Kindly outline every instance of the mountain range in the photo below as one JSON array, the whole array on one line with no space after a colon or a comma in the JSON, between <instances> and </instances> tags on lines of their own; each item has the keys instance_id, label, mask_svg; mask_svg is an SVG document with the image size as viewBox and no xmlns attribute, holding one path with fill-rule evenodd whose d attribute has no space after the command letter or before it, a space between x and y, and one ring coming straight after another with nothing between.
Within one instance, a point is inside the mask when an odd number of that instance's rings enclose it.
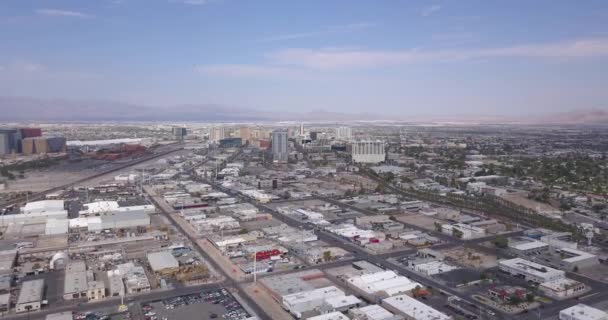
<instances>
[{"instance_id":1,"label":"mountain range","mask_svg":"<svg viewBox=\"0 0 608 320\"><path fill-rule=\"evenodd\" d=\"M384 121L407 122L448 122L477 124L492 123L533 124L608 124L608 110L595 109L545 114L532 114L517 116L448 114L439 116L409 115L390 115L363 113L343 113L318 110L302 113L287 111L272 112L240 107L211 104L189 105L180 105L161 107L151 107L113 101L93 100L45 99L35 98L0 96L0 121L48 121L67 122L90 121L152 121L219 122L310 121Z\"/></svg>"}]
</instances>

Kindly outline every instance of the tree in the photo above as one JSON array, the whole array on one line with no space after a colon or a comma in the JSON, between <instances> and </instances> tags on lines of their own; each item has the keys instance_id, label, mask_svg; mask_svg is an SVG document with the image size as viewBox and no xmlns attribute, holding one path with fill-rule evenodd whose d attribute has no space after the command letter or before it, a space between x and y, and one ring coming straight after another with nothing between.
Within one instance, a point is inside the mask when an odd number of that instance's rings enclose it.
<instances>
[{"instance_id":1,"label":"tree","mask_svg":"<svg viewBox=\"0 0 608 320\"><path fill-rule=\"evenodd\" d=\"M434 222L434 226L436 231L438 232L442 232L442 227L441 223L437 222Z\"/></svg>"},{"instance_id":2,"label":"tree","mask_svg":"<svg viewBox=\"0 0 608 320\"><path fill-rule=\"evenodd\" d=\"M250 231L246 228L243 228L239 230L239 234L246 234Z\"/></svg>"},{"instance_id":3,"label":"tree","mask_svg":"<svg viewBox=\"0 0 608 320\"><path fill-rule=\"evenodd\" d=\"M323 252L323 261L326 262L327 262L331 261L332 257L331 251L328 250Z\"/></svg>"},{"instance_id":4,"label":"tree","mask_svg":"<svg viewBox=\"0 0 608 320\"><path fill-rule=\"evenodd\" d=\"M532 302L533 302L535 297L534 294L530 293L527 293L526 296L526 301L531 303Z\"/></svg>"},{"instance_id":5,"label":"tree","mask_svg":"<svg viewBox=\"0 0 608 320\"><path fill-rule=\"evenodd\" d=\"M506 237L502 236L499 236L495 238L494 243L495 246L502 249L507 248L508 244L508 240Z\"/></svg>"},{"instance_id":6,"label":"tree","mask_svg":"<svg viewBox=\"0 0 608 320\"><path fill-rule=\"evenodd\" d=\"M452 236L456 237L457 238L462 238L464 234L463 233L463 232L455 228L453 228L452 231Z\"/></svg>"}]
</instances>

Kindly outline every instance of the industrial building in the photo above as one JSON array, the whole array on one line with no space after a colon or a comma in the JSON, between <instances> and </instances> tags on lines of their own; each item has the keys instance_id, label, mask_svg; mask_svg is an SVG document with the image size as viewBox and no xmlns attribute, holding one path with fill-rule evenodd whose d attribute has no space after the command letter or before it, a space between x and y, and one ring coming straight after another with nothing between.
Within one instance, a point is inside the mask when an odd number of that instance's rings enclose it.
<instances>
[{"instance_id":1,"label":"industrial building","mask_svg":"<svg viewBox=\"0 0 608 320\"><path fill-rule=\"evenodd\" d=\"M302 317L302 313L313 311L324 304L327 299L335 297L344 297L345 295L343 291L334 286L325 287L308 291L285 295L282 298L282 306L298 319Z\"/></svg>"},{"instance_id":2,"label":"industrial building","mask_svg":"<svg viewBox=\"0 0 608 320\"><path fill-rule=\"evenodd\" d=\"M583 304L578 304L571 307L560 311L559 316L559 320L608 320L608 313L599 309L594 308Z\"/></svg>"},{"instance_id":3,"label":"industrial building","mask_svg":"<svg viewBox=\"0 0 608 320\"><path fill-rule=\"evenodd\" d=\"M537 283L542 283L565 278L565 273L564 271L551 268L520 258L514 258L516 259L504 260L500 260L498 264L500 270L509 273L514 276L523 278L523 279Z\"/></svg>"},{"instance_id":4,"label":"industrial building","mask_svg":"<svg viewBox=\"0 0 608 320\"><path fill-rule=\"evenodd\" d=\"M508 245L509 249L514 253L518 255L526 255L530 254L543 252L548 250L549 246L547 243L530 238L520 237L522 238L510 239Z\"/></svg>"},{"instance_id":5,"label":"industrial building","mask_svg":"<svg viewBox=\"0 0 608 320\"><path fill-rule=\"evenodd\" d=\"M349 314L353 320L396 320L395 315L381 306L373 304L364 307L352 309L349 312Z\"/></svg>"},{"instance_id":6,"label":"industrial building","mask_svg":"<svg viewBox=\"0 0 608 320\"><path fill-rule=\"evenodd\" d=\"M289 151L288 148L288 131L285 129L277 129L272 132L272 153L274 162L279 162L286 163L288 160Z\"/></svg>"},{"instance_id":7,"label":"industrial building","mask_svg":"<svg viewBox=\"0 0 608 320\"><path fill-rule=\"evenodd\" d=\"M64 287L64 291L63 298L68 300L83 298L87 296L88 287L88 283L86 265L84 261L71 261L66 265L65 270Z\"/></svg>"},{"instance_id":8,"label":"industrial building","mask_svg":"<svg viewBox=\"0 0 608 320\"><path fill-rule=\"evenodd\" d=\"M451 317L407 295L399 295L383 299L381 305L388 310L397 314L401 314L408 320L448 320L452 319Z\"/></svg>"},{"instance_id":9,"label":"industrial building","mask_svg":"<svg viewBox=\"0 0 608 320\"><path fill-rule=\"evenodd\" d=\"M41 200L43 201L29 202L21 208L21 212L17 214L12 214L0 215L0 226L6 226L10 224L46 224L48 219L67 219L69 213L64 208L64 200Z\"/></svg>"},{"instance_id":10,"label":"industrial building","mask_svg":"<svg viewBox=\"0 0 608 320\"><path fill-rule=\"evenodd\" d=\"M442 233L450 235L454 235L459 234L459 238L466 240L467 239L472 239L485 236L485 229L466 224L462 223L458 223L456 224L443 224L441 229Z\"/></svg>"},{"instance_id":11,"label":"industrial building","mask_svg":"<svg viewBox=\"0 0 608 320\"><path fill-rule=\"evenodd\" d=\"M346 283L351 289L359 291L367 298L371 300L374 300L379 297L388 297L409 292L417 287L421 287L421 285L403 276L400 276L393 271L387 270L353 277L349 278Z\"/></svg>"},{"instance_id":12,"label":"industrial building","mask_svg":"<svg viewBox=\"0 0 608 320\"><path fill-rule=\"evenodd\" d=\"M13 267L15 266L17 255L17 250L13 249L9 250L6 250L0 251L0 275L9 274L13 273Z\"/></svg>"},{"instance_id":13,"label":"industrial building","mask_svg":"<svg viewBox=\"0 0 608 320\"><path fill-rule=\"evenodd\" d=\"M44 279L37 279L23 282L19 294L16 305L16 312L18 313L34 311L40 310L43 298L44 286Z\"/></svg>"},{"instance_id":14,"label":"industrial building","mask_svg":"<svg viewBox=\"0 0 608 320\"><path fill-rule=\"evenodd\" d=\"M170 269L174 269L179 268L179 263L173 255L168 251L159 251L161 252L148 253L147 258L151 268L155 272L162 272Z\"/></svg>"},{"instance_id":15,"label":"industrial building","mask_svg":"<svg viewBox=\"0 0 608 320\"><path fill-rule=\"evenodd\" d=\"M384 162L386 158L385 147L385 143L382 141L356 141L351 143L351 151L352 161L356 163L365 163L374 164Z\"/></svg>"},{"instance_id":16,"label":"industrial building","mask_svg":"<svg viewBox=\"0 0 608 320\"><path fill-rule=\"evenodd\" d=\"M342 313L340 312L332 312L330 313L322 314L317 316L306 318L309 320L350 320L350 318Z\"/></svg>"},{"instance_id":17,"label":"industrial building","mask_svg":"<svg viewBox=\"0 0 608 320\"><path fill-rule=\"evenodd\" d=\"M570 248L564 247L566 248L557 249L556 251L565 257L560 261L560 266L568 270L572 270L576 268L580 268L589 267L599 264L599 259L596 255L583 251L576 249Z\"/></svg>"}]
</instances>

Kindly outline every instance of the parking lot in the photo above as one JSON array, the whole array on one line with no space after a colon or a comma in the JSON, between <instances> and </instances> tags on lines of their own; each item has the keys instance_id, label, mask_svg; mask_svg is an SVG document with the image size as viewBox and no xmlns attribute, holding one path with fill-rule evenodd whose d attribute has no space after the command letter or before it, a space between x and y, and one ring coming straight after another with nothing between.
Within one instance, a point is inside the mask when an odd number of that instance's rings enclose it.
<instances>
[{"instance_id":1,"label":"parking lot","mask_svg":"<svg viewBox=\"0 0 608 320\"><path fill-rule=\"evenodd\" d=\"M142 312L146 320L194 319L200 319L204 320L213 319L220 319L235 320L246 319L251 316L227 289L218 289L199 293L181 296L163 300L150 302L142 304Z\"/></svg>"}]
</instances>

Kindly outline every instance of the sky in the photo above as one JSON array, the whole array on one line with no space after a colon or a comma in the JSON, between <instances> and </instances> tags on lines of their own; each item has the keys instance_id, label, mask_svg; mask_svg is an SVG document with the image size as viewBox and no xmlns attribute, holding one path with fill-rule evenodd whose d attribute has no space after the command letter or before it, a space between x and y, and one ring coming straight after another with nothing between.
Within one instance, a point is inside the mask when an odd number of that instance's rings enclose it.
<instances>
[{"instance_id":1,"label":"sky","mask_svg":"<svg viewBox=\"0 0 608 320\"><path fill-rule=\"evenodd\" d=\"M167 106L183 104L215 104L269 111L309 112L317 110L350 113L365 113L403 116L452 114L491 115L520 115L593 109L608 110L608 1L512 0L499 1L473 0L414 1L405 0L173 0L0 0L0 96L118 101L151 106Z\"/></svg>"}]
</instances>

